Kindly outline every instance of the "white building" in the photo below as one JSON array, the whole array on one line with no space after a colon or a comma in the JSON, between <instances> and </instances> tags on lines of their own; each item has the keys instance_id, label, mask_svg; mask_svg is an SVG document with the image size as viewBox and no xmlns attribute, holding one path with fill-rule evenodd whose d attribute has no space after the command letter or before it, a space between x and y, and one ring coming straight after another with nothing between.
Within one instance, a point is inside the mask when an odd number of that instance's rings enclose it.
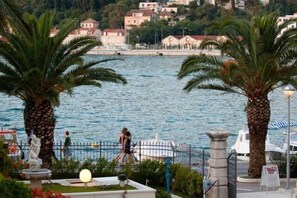
<instances>
[{"instance_id":1,"label":"white building","mask_svg":"<svg viewBox=\"0 0 297 198\"><path fill-rule=\"evenodd\" d=\"M102 45L104 48L111 49L116 49L125 48L126 36L126 30L124 29L106 29L102 31L101 39Z\"/></svg>"},{"instance_id":2,"label":"white building","mask_svg":"<svg viewBox=\"0 0 297 198\"><path fill-rule=\"evenodd\" d=\"M160 12L162 7L160 3L156 2L139 2L139 9L150 10L154 12Z\"/></svg>"},{"instance_id":3,"label":"white building","mask_svg":"<svg viewBox=\"0 0 297 198\"><path fill-rule=\"evenodd\" d=\"M192 1L198 1L196 0L168 0L167 3L168 7L170 5L176 4L177 5L190 5L188 4Z\"/></svg>"}]
</instances>

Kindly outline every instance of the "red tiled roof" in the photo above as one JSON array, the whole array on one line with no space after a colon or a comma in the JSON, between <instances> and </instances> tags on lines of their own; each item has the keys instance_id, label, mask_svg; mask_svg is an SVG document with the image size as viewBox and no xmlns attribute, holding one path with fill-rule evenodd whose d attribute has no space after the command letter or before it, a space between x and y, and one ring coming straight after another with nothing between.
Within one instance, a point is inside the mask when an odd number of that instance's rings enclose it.
<instances>
[{"instance_id":1,"label":"red tiled roof","mask_svg":"<svg viewBox=\"0 0 297 198\"><path fill-rule=\"evenodd\" d=\"M171 16L173 15L169 12L167 11L163 11L158 14L160 16Z\"/></svg>"},{"instance_id":2,"label":"red tiled roof","mask_svg":"<svg viewBox=\"0 0 297 198\"><path fill-rule=\"evenodd\" d=\"M76 29L70 33L68 34L71 35L79 35L80 33L80 31L90 31L91 34L94 34L96 30L99 30L96 28L78 28L80 29Z\"/></svg>"},{"instance_id":3,"label":"red tiled roof","mask_svg":"<svg viewBox=\"0 0 297 198\"><path fill-rule=\"evenodd\" d=\"M179 40L184 37L181 35L172 35L170 36L174 37Z\"/></svg>"},{"instance_id":4,"label":"red tiled roof","mask_svg":"<svg viewBox=\"0 0 297 198\"><path fill-rule=\"evenodd\" d=\"M87 20L80 22L83 23L98 23L96 20L89 18Z\"/></svg>"},{"instance_id":5,"label":"red tiled roof","mask_svg":"<svg viewBox=\"0 0 297 198\"><path fill-rule=\"evenodd\" d=\"M152 16L153 13L155 13L151 10L143 10L137 9L133 9L129 11L128 11L125 16L132 16L134 12L135 13L143 13L143 16Z\"/></svg>"},{"instance_id":6,"label":"red tiled roof","mask_svg":"<svg viewBox=\"0 0 297 198\"><path fill-rule=\"evenodd\" d=\"M105 29L102 31L102 35L104 32L111 33L120 33L125 34L126 32L126 30L124 29Z\"/></svg>"},{"instance_id":7,"label":"red tiled roof","mask_svg":"<svg viewBox=\"0 0 297 198\"><path fill-rule=\"evenodd\" d=\"M183 35L185 36L181 35L169 35L179 40L183 38L184 37L190 37L196 40L212 39L215 39L213 40L217 39L217 36L207 35Z\"/></svg>"},{"instance_id":8,"label":"red tiled roof","mask_svg":"<svg viewBox=\"0 0 297 198\"><path fill-rule=\"evenodd\" d=\"M186 35L189 36L196 40L212 39L214 39L214 41L217 37L218 36L206 35Z\"/></svg>"}]
</instances>

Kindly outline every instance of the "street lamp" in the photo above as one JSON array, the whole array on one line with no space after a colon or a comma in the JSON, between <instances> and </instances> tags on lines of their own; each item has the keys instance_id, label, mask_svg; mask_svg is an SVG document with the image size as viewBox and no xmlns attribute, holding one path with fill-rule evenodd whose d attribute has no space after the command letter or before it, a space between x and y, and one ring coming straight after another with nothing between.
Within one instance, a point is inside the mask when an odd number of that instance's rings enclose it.
<instances>
[{"instance_id":1,"label":"street lamp","mask_svg":"<svg viewBox=\"0 0 297 198\"><path fill-rule=\"evenodd\" d=\"M139 45L139 36L138 35L136 36L138 43Z\"/></svg>"},{"instance_id":2,"label":"street lamp","mask_svg":"<svg viewBox=\"0 0 297 198\"><path fill-rule=\"evenodd\" d=\"M188 28L186 27L181 27L181 28L183 31L183 38L184 36L184 30Z\"/></svg>"},{"instance_id":3,"label":"street lamp","mask_svg":"<svg viewBox=\"0 0 297 198\"><path fill-rule=\"evenodd\" d=\"M290 188L290 99L292 95L293 95L295 90L292 86L289 85L285 87L283 91L284 95L288 98L288 123L287 140L287 160L286 175L287 179L286 184L286 189L289 190Z\"/></svg>"}]
</instances>

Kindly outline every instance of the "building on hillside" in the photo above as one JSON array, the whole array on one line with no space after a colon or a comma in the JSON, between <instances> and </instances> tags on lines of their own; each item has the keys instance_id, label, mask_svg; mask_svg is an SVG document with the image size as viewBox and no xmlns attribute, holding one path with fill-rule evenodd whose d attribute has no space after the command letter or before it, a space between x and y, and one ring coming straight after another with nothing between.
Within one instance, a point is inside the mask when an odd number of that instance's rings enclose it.
<instances>
[{"instance_id":1,"label":"building on hillside","mask_svg":"<svg viewBox=\"0 0 297 198\"><path fill-rule=\"evenodd\" d=\"M143 10L137 9L133 9L129 11L128 11L125 16L124 23L125 29L130 29L138 27L140 27L141 23L145 22L146 21L154 21L158 20L158 16L157 13L151 10Z\"/></svg>"},{"instance_id":2,"label":"building on hillside","mask_svg":"<svg viewBox=\"0 0 297 198\"><path fill-rule=\"evenodd\" d=\"M161 9L161 13L162 11L166 11L172 13L177 13L177 7L162 7Z\"/></svg>"},{"instance_id":3,"label":"building on hillside","mask_svg":"<svg viewBox=\"0 0 297 198\"><path fill-rule=\"evenodd\" d=\"M139 9L149 10L153 10L152 11L157 13L160 12L162 7L160 3L156 2L139 2Z\"/></svg>"},{"instance_id":4,"label":"building on hillside","mask_svg":"<svg viewBox=\"0 0 297 198\"><path fill-rule=\"evenodd\" d=\"M101 37L102 47L110 49L121 49L126 48L126 30L124 29L104 29L102 32Z\"/></svg>"},{"instance_id":5,"label":"building on hillside","mask_svg":"<svg viewBox=\"0 0 297 198\"><path fill-rule=\"evenodd\" d=\"M282 24L286 21L290 19L294 19L297 18L297 13L294 13L294 15L290 15L282 16L278 18L278 25L281 25ZM297 28L297 23L295 22L293 23L286 28L282 29L281 34L288 29L293 28Z\"/></svg>"},{"instance_id":6,"label":"building on hillside","mask_svg":"<svg viewBox=\"0 0 297 198\"><path fill-rule=\"evenodd\" d=\"M261 1L263 5L265 5L269 4L269 0L259 0Z\"/></svg>"},{"instance_id":7,"label":"building on hillside","mask_svg":"<svg viewBox=\"0 0 297 198\"><path fill-rule=\"evenodd\" d=\"M178 35L170 35L162 40L162 45L164 49L186 49L190 50L191 49L198 49L201 43L204 39L217 39L217 36L201 35L184 35L186 36Z\"/></svg>"},{"instance_id":8,"label":"building on hillside","mask_svg":"<svg viewBox=\"0 0 297 198\"><path fill-rule=\"evenodd\" d=\"M198 1L196 0L168 0L167 2L167 6L172 5L190 5L188 4L192 1Z\"/></svg>"},{"instance_id":9,"label":"building on hillside","mask_svg":"<svg viewBox=\"0 0 297 198\"><path fill-rule=\"evenodd\" d=\"M234 1L235 5L235 8L238 8L244 10L245 8L245 1L247 0L234 0L235 2ZM227 3L225 3L224 8L227 9L231 9L232 7L232 3L231 1ZM209 4L215 5L216 1L217 0L205 0L204 3L208 3Z\"/></svg>"},{"instance_id":10,"label":"building on hillside","mask_svg":"<svg viewBox=\"0 0 297 198\"><path fill-rule=\"evenodd\" d=\"M167 11L163 11L158 14L159 15L159 19L164 20L170 21L173 17L173 14Z\"/></svg>"},{"instance_id":11,"label":"building on hillside","mask_svg":"<svg viewBox=\"0 0 297 198\"><path fill-rule=\"evenodd\" d=\"M81 22L80 25L81 28L97 28L99 27L99 23L95 20L90 18L86 20Z\"/></svg>"},{"instance_id":12,"label":"building on hillside","mask_svg":"<svg viewBox=\"0 0 297 198\"><path fill-rule=\"evenodd\" d=\"M73 39L79 37L84 36L88 36L95 37L98 41L100 38L100 36L101 32L99 28L98 30L99 23L95 20L91 19L87 19L87 20L81 22L80 24L80 28L77 29L70 33L67 37L63 42L65 43L68 42ZM55 32L56 31L52 31L54 35Z\"/></svg>"}]
</instances>

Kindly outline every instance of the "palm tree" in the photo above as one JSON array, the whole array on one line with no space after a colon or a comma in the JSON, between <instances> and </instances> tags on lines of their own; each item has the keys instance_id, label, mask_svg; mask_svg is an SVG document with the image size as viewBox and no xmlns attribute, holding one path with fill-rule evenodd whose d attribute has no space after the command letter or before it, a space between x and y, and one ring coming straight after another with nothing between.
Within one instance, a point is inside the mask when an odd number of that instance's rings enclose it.
<instances>
[{"instance_id":1,"label":"palm tree","mask_svg":"<svg viewBox=\"0 0 297 198\"><path fill-rule=\"evenodd\" d=\"M210 46L214 46L222 52L222 57L208 56L202 54L194 56L190 56L184 61L178 74L178 78L181 79L187 76L193 77L187 83L184 89L189 92L194 89L209 89L223 91L227 93L234 93L243 95L247 97L247 120L250 136L250 157L248 174L252 177L260 177L262 166L266 164L265 155L265 143L270 117L270 102L267 95L273 90L287 84L291 84L297 88L297 69L296 65L297 49L297 29L290 29L281 34L282 29L292 22L291 20L283 24L278 26L278 13L272 13L270 14L260 14L251 18L250 20L237 19L233 18L224 20L214 24L214 27L220 31L222 36L215 40L206 40L202 42L201 47L203 49Z\"/></svg>"},{"instance_id":2,"label":"palm tree","mask_svg":"<svg viewBox=\"0 0 297 198\"><path fill-rule=\"evenodd\" d=\"M83 56L91 49L100 44L100 42L91 37L86 36L76 38L64 44L63 42L67 35L75 29L76 20L62 28L54 37L49 36L54 23L55 14L51 12L43 13L38 20L32 15L25 15L25 20L28 27L29 36L24 36L18 33L8 33L4 35L8 42L0 42L0 91L11 96L15 96L24 101L24 118L25 130L28 136L34 134L41 139L42 146L39 156L42 159L44 167L51 168L52 163L51 159L51 155L54 137L55 122L54 111L54 107L59 105L59 97L62 92L71 93L75 87L90 85L91 86L101 87L103 81L109 82L127 84L126 79L111 69L99 67L97 65L113 59L107 59L89 62L85 61Z\"/></svg>"}]
</instances>

